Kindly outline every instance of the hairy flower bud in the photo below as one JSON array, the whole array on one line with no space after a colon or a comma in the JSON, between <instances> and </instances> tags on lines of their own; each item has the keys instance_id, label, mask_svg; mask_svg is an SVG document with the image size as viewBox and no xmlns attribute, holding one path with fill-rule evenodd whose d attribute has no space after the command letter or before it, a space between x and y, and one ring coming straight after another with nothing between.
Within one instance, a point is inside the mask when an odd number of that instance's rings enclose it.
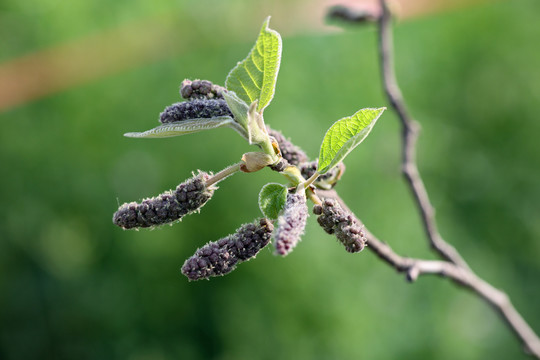
<instances>
[{"instance_id":1,"label":"hairy flower bud","mask_svg":"<svg viewBox=\"0 0 540 360\"><path fill-rule=\"evenodd\" d=\"M190 280L208 279L217 276L224 275L234 270L239 263L246 261L256 256L259 251L269 243L273 229L272 223L267 218L263 218L254 223L246 224L239 228L235 233L230 235L215 242L211 242L196 251L194 255L185 261L180 271Z\"/></svg>"},{"instance_id":2,"label":"hairy flower bud","mask_svg":"<svg viewBox=\"0 0 540 360\"><path fill-rule=\"evenodd\" d=\"M337 238L345 247L346 251L353 253L361 251L366 246L367 239L361 225L359 225L353 215L347 212L333 199L325 199L322 205L315 205L313 209L314 214L318 215L317 221L324 230L329 234L334 234Z\"/></svg>"},{"instance_id":3,"label":"hairy flower bud","mask_svg":"<svg viewBox=\"0 0 540 360\"><path fill-rule=\"evenodd\" d=\"M280 131L274 130L267 126L268 134L274 138L278 144L281 152L282 157L287 160L289 164L293 165L297 165L300 163L308 161L308 157L300 148L293 144L288 140L285 137Z\"/></svg>"},{"instance_id":4,"label":"hairy flower bud","mask_svg":"<svg viewBox=\"0 0 540 360\"><path fill-rule=\"evenodd\" d=\"M212 196L216 188L212 186L208 187L205 185L205 181L210 178L209 173L201 172L183 183L182 183L173 191L169 191L155 197L143 200L141 203L132 202L123 204L113 216L113 223L125 229L153 227L173 222L192 212L199 210Z\"/></svg>"},{"instance_id":5,"label":"hairy flower bud","mask_svg":"<svg viewBox=\"0 0 540 360\"><path fill-rule=\"evenodd\" d=\"M283 213L277 220L277 229L274 237L275 241L274 243L277 254L284 256L288 255L298 243L304 232L308 215L305 192L301 193L288 193L286 202Z\"/></svg>"},{"instance_id":6,"label":"hairy flower bud","mask_svg":"<svg viewBox=\"0 0 540 360\"><path fill-rule=\"evenodd\" d=\"M211 82L207 80L193 80L185 79L182 83L180 87L180 94L183 98L187 100L202 99L223 99L223 92L227 91L223 86L216 85Z\"/></svg>"},{"instance_id":7,"label":"hairy flower bud","mask_svg":"<svg viewBox=\"0 0 540 360\"><path fill-rule=\"evenodd\" d=\"M345 171L345 166L341 161L339 164L324 174L318 177L313 184L318 188L328 190L334 187L337 182L341 177ZM308 179L314 174L318 167L318 160L309 162L305 162L298 165L302 175L306 179Z\"/></svg>"},{"instance_id":8,"label":"hairy flower bud","mask_svg":"<svg viewBox=\"0 0 540 360\"><path fill-rule=\"evenodd\" d=\"M164 124L180 121L191 119L204 118L210 118L224 116L234 117L232 113L227 105L226 101L222 99L214 99L210 100L204 99L198 99L192 101L182 102L173 104L165 108L163 112L160 115L160 122Z\"/></svg>"}]
</instances>

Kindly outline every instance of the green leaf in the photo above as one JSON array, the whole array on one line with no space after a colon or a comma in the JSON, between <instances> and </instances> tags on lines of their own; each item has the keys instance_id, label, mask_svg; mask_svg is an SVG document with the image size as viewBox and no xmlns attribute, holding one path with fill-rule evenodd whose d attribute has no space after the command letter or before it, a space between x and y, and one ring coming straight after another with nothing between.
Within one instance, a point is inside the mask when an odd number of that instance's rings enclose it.
<instances>
[{"instance_id":1,"label":"green leaf","mask_svg":"<svg viewBox=\"0 0 540 360\"><path fill-rule=\"evenodd\" d=\"M276 183L267 183L261 190L259 194L259 206L262 212L267 218L272 219L277 219L279 214L285 205L288 190L286 186Z\"/></svg>"},{"instance_id":2,"label":"green leaf","mask_svg":"<svg viewBox=\"0 0 540 360\"><path fill-rule=\"evenodd\" d=\"M230 91L223 93L224 98L233 115L234 115L234 120L242 126L247 132L249 131L248 122L248 111L249 107L248 104L237 96L234 92Z\"/></svg>"},{"instance_id":3,"label":"green leaf","mask_svg":"<svg viewBox=\"0 0 540 360\"><path fill-rule=\"evenodd\" d=\"M326 133L322 142L320 150L318 170L319 174L323 174L327 172L340 162L358 145L366 138L380 116L386 108L368 108L360 110L350 117L342 118L333 124Z\"/></svg>"},{"instance_id":4,"label":"green leaf","mask_svg":"<svg viewBox=\"0 0 540 360\"><path fill-rule=\"evenodd\" d=\"M262 112L272 99L274 95L277 77L280 65L282 46L281 38L278 32L268 28L270 16L264 22L262 28L254 46L246 58L237 64L230 72L227 77L225 84L227 89L235 92L245 103L251 104L258 99L258 104L257 111Z\"/></svg>"},{"instance_id":5,"label":"green leaf","mask_svg":"<svg viewBox=\"0 0 540 360\"><path fill-rule=\"evenodd\" d=\"M218 128L226 126L234 128L238 126L230 116L223 116L221 117L192 119L163 124L155 128L142 132L132 132L124 134L124 136L134 138L161 138L177 136L188 134L210 129Z\"/></svg>"}]
</instances>

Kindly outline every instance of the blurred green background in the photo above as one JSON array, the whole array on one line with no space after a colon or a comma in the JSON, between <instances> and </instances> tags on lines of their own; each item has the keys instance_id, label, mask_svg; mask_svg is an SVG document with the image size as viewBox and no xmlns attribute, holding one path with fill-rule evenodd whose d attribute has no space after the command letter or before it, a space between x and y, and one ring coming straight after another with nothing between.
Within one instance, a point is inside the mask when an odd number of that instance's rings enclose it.
<instances>
[{"instance_id":1,"label":"blurred green background","mask_svg":"<svg viewBox=\"0 0 540 360\"><path fill-rule=\"evenodd\" d=\"M200 215L186 217L181 223L151 231L122 231L111 223L112 214L121 203L155 195L188 178L193 170L217 171L238 160L243 152L253 150L229 128L163 140L126 139L122 133L155 127L160 110L179 99L178 84L185 78L204 78L222 84L229 69L249 51L265 14L274 14L271 26L283 34L283 59L275 97L264 118L316 158L321 138L332 122L363 107L386 106L379 82L375 31L370 26L333 33L316 26L303 29L296 17L322 22L305 2L297 1L299 13L283 11L288 2L219 2L116 1L3 0L0 4L0 70L7 61L115 28L147 21L167 25L168 36L148 41L165 45L153 60L126 67L0 111L0 154L0 359L119 359L142 360L189 359L512 359L527 358L513 335L493 311L474 296L437 277L422 277L412 286L368 251L351 256L310 217L304 240L287 258L274 257L269 249L225 277L190 284L178 269L205 242L222 237L259 215L257 196L261 185L282 179L269 171L236 175L224 182ZM411 110L423 126L418 152L419 165L436 209L442 235L458 248L478 274L506 292L531 326L540 332L540 154L538 108L540 101L540 2L532 0L516 0L471 6L404 20L395 27L397 75ZM400 132L396 117L388 110L363 145L346 159L347 171L337 189L367 226L400 254L432 259L416 211L399 171ZM93 57L107 63L111 53L96 53ZM230 22L231 29L219 27L223 18ZM124 43L115 43L111 51L122 51ZM184 41L182 51L175 51L175 43ZM6 95L12 85L0 83Z\"/></svg>"}]
</instances>

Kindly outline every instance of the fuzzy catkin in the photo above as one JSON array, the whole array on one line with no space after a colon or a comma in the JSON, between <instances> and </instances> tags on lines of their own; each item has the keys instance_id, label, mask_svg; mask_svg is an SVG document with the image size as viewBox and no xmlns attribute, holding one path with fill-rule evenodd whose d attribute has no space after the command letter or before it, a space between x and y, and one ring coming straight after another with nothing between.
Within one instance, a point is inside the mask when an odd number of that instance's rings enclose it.
<instances>
[{"instance_id":1,"label":"fuzzy catkin","mask_svg":"<svg viewBox=\"0 0 540 360\"><path fill-rule=\"evenodd\" d=\"M160 113L160 122L166 124L190 119L207 118L226 116L234 117L225 100L221 99L214 99L210 100L206 99L195 99L197 100L175 103L165 108L163 112Z\"/></svg>"},{"instance_id":2,"label":"fuzzy catkin","mask_svg":"<svg viewBox=\"0 0 540 360\"><path fill-rule=\"evenodd\" d=\"M275 241L274 243L277 254L284 256L288 255L296 246L304 232L308 216L308 212L305 193L288 193L286 202L283 213L277 220L277 229L274 237Z\"/></svg>"},{"instance_id":3,"label":"fuzzy catkin","mask_svg":"<svg viewBox=\"0 0 540 360\"><path fill-rule=\"evenodd\" d=\"M282 157L291 165L297 165L303 162L308 161L308 158L304 151L297 146L290 142L280 131L274 130L267 126L267 130L269 135L273 137L277 142L280 148Z\"/></svg>"},{"instance_id":4,"label":"fuzzy catkin","mask_svg":"<svg viewBox=\"0 0 540 360\"><path fill-rule=\"evenodd\" d=\"M212 186L207 187L204 182L210 178L209 173L201 172L199 174L178 185L174 191L169 191L152 198L146 199L139 203L133 202L123 204L113 216L113 223L118 226L124 229L145 228L161 225L173 222L192 212L199 210L212 196L216 188Z\"/></svg>"},{"instance_id":5,"label":"fuzzy catkin","mask_svg":"<svg viewBox=\"0 0 540 360\"><path fill-rule=\"evenodd\" d=\"M263 218L254 223L246 224L241 227L233 234L214 242L209 243L197 250L193 256L186 260L180 271L191 281L205 279L212 277L224 275L234 270L239 263L246 261L256 256L259 251L269 243L274 227L268 219Z\"/></svg>"},{"instance_id":6,"label":"fuzzy catkin","mask_svg":"<svg viewBox=\"0 0 540 360\"><path fill-rule=\"evenodd\" d=\"M367 239L361 225L357 223L357 222L353 215L344 210L334 199L325 199L321 205L315 205L313 209L314 214L318 215L317 221L324 230L329 234L334 234L337 238L345 247L346 251L353 253L361 251L366 245Z\"/></svg>"},{"instance_id":7,"label":"fuzzy catkin","mask_svg":"<svg viewBox=\"0 0 540 360\"><path fill-rule=\"evenodd\" d=\"M193 80L185 79L182 83L180 87L180 94L183 98L187 100L202 99L223 99L223 92L227 91L224 87L214 84L207 80Z\"/></svg>"}]
</instances>

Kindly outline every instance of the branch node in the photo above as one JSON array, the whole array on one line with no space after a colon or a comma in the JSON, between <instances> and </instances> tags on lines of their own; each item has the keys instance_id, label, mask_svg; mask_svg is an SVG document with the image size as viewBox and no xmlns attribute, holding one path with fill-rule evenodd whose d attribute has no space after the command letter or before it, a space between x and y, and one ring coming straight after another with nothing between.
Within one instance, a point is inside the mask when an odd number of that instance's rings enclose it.
<instances>
[{"instance_id":1,"label":"branch node","mask_svg":"<svg viewBox=\"0 0 540 360\"><path fill-rule=\"evenodd\" d=\"M414 265L410 268L409 268L406 274L406 280L411 283L415 282L420 274L420 272L417 266Z\"/></svg>"}]
</instances>

